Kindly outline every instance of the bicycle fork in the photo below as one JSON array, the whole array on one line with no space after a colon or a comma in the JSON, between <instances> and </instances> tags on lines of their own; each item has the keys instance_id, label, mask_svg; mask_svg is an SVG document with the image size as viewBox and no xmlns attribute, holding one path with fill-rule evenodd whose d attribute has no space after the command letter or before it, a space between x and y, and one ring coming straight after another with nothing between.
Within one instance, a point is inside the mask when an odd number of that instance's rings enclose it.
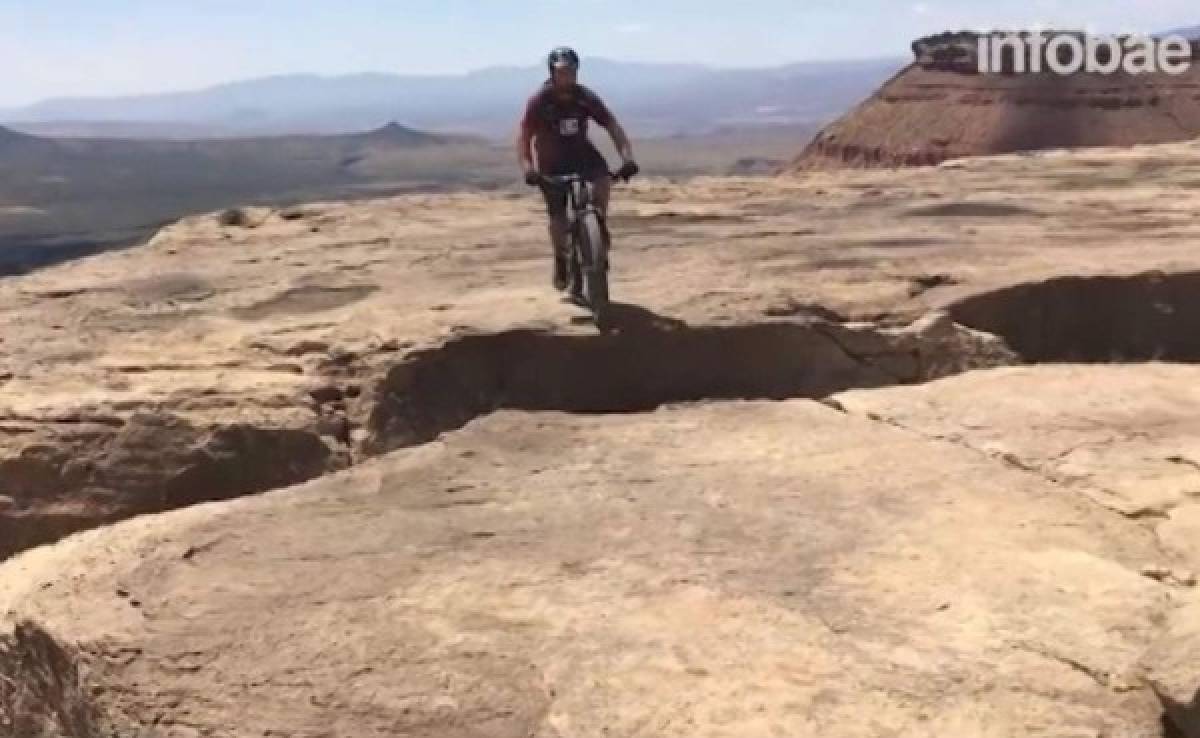
<instances>
[{"instance_id":1,"label":"bicycle fork","mask_svg":"<svg viewBox=\"0 0 1200 738\"><path fill-rule=\"evenodd\" d=\"M588 205L579 215L572 218L570 229L574 248L578 253L582 269L608 270L608 258L609 236L606 220L601 212L592 205ZM594 214L601 230L602 243L592 243L592 239L585 237L584 229L585 217L590 214ZM588 248L583 248L586 243Z\"/></svg>"}]
</instances>

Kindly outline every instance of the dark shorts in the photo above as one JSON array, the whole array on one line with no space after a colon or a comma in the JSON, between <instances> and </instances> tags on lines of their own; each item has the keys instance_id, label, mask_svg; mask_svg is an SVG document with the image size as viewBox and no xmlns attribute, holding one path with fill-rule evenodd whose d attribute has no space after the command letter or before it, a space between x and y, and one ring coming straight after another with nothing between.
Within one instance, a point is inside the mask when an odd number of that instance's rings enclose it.
<instances>
[{"instance_id":1,"label":"dark shorts","mask_svg":"<svg viewBox=\"0 0 1200 738\"><path fill-rule=\"evenodd\" d=\"M548 176L561 176L569 174L578 174L589 180L594 181L608 176L609 171L607 162L599 152L593 148L589 151L584 152L570 160L552 168L544 174ZM562 189L542 186L542 191L548 214L552 216L560 215L566 212L567 200L567 192Z\"/></svg>"}]
</instances>

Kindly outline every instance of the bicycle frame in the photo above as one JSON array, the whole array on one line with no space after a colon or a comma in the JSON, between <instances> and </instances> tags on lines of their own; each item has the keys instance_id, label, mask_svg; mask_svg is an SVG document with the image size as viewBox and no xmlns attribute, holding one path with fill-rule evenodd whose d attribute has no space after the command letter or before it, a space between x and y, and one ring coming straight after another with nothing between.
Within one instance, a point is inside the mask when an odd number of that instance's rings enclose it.
<instances>
[{"instance_id":1,"label":"bicycle frame","mask_svg":"<svg viewBox=\"0 0 1200 738\"><path fill-rule=\"evenodd\" d=\"M595 210L593 202L592 183L578 174L570 174L559 176L543 178L551 187L566 190L568 198L567 209L569 223L572 228L578 220L580 215L590 209Z\"/></svg>"}]
</instances>

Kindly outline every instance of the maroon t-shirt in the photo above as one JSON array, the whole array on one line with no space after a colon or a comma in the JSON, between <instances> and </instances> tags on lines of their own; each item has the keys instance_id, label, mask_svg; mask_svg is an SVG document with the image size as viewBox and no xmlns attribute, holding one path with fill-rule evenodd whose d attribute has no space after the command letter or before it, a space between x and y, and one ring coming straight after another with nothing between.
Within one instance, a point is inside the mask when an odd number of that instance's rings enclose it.
<instances>
[{"instance_id":1,"label":"maroon t-shirt","mask_svg":"<svg viewBox=\"0 0 1200 738\"><path fill-rule=\"evenodd\" d=\"M569 173L586 173L607 165L603 157L588 138L588 124L589 118L606 127L612 123L613 116L598 95L583 85L575 85L568 96L560 96L548 81L528 101L521 125L524 134L532 137L539 171L546 175L559 175Z\"/></svg>"}]
</instances>

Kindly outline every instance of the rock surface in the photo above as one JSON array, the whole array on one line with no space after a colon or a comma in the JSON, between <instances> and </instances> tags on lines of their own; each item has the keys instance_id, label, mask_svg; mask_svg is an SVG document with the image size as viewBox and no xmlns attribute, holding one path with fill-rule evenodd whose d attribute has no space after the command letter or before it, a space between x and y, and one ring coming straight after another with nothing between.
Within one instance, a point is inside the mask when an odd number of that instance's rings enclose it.
<instances>
[{"instance_id":1,"label":"rock surface","mask_svg":"<svg viewBox=\"0 0 1200 738\"><path fill-rule=\"evenodd\" d=\"M819 133L790 166L794 169L924 166L956 158L1065 147L1125 146L1183 141L1200 136L1200 64L1193 64L1185 74L1079 74L1064 76L1048 72L1037 74L979 73L977 34L969 33L923 39L914 43L915 60L861 105Z\"/></svg>"},{"instance_id":2,"label":"rock surface","mask_svg":"<svg viewBox=\"0 0 1200 738\"><path fill-rule=\"evenodd\" d=\"M903 734L1038 735L1129 733L1154 722L1161 711L1151 693L1138 687L1138 660L1157 634L1170 594L1136 569L1155 557L1152 537L1034 476L1001 468L966 449L934 449L922 438L806 401L773 404L723 403L666 409L637 419L498 412L439 442L394 454L293 490L126 524L26 554L7 566L0 603L87 643L104 662L98 681L123 686L103 700L112 714L158 719L167 735L230 734L445 735L549 736L822 734L876 736Z\"/></svg>"},{"instance_id":3,"label":"rock surface","mask_svg":"<svg viewBox=\"0 0 1200 738\"><path fill-rule=\"evenodd\" d=\"M0 613L12 638L0 639L0 683L38 687L0 693L0 732L18 719L124 736L419 736L784 735L1159 736L1165 719L1197 734L1200 640L1196 381L1195 340L1197 145L957 161L935 169L639 184L619 192L613 222L615 330L603 335L551 293L541 217L535 198L507 193L407 197L352 205L321 203L263 217L254 228L221 224L218 214L182 220L141 248L102 255L0 284L0 556ZM172 507L35 548L70 532Z\"/></svg>"},{"instance_id":4,"label":"rock surface","mask_svg":"<svg viewBox=\"0 0 1200 738\"><path fill-rule=\"evenodd\" d=\"M1200 565L1200 466L1200 394L1195 389L1200 378L1200 367L1164 364L1121 366L1008 368L973 373L918 387L842 393L833 398L837 405L853 415L867 417L939 442L976 451L1005 465L1045 478L1061 489L1073 491L1157 533L1161 564L1142 573L1176 588L1176 610L1168 615L1169 626L1144 660L1149 679L1181 723L1200 728L1200 669L1200 599L1193 594Z\"/></svg>"}]
</instances>

